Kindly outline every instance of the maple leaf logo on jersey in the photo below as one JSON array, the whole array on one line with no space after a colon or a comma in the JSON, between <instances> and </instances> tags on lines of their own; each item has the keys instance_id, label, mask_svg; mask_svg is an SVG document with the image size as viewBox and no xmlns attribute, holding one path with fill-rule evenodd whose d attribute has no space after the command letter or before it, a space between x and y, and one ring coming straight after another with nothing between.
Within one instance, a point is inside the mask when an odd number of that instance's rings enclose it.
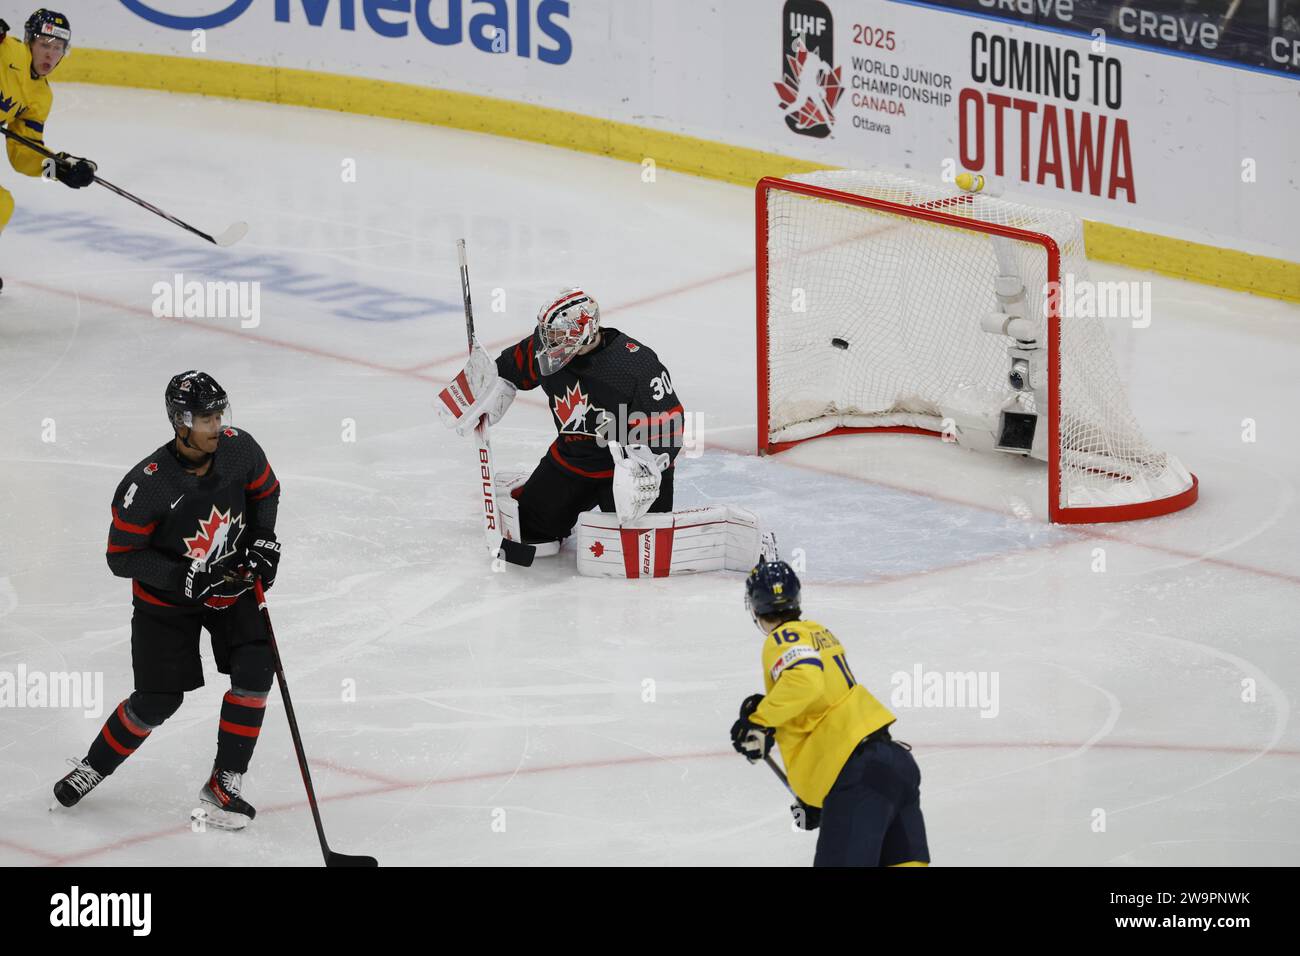
<instances>
[{"instance_id":1,"label":"maple leaf logo on jersey","mask_svg":"<svg viewBox=\"0 0 1300 956\"><path fill-rule=\"evenodd\" d=\"M639 344L629 341L625 343L625 346L629 352L633 352L639 351L640 348Z\"/></svg>"},{"instance_id":2,"label":"maple leaf logo on jersey","mask_svg":"<svg viewBox=\"0 0 1300 956\"><path fill-rule=\"evenodd\" d=\"M232 516L229 509L222 511L213 504L209 517L200 520L198 532L194 536L183 538L187 548L186 557L192 559L206 560L209 565L216 563L234 551L236 543L243 530L243 514Z\"/></svg>"},{"instance_id":3,"label":"maple leaf logo on jersey","mask_svg":"<svg viewBox=\"0 0 1300 956\"><path fill-rule=\"evenodd\" d=\"M585 417L588 405L588 397L581 389L581 383L576 383L568 387L564 396L556 395L554 412L560 422L561 430L569 430L575 423L580 424Z\"/></svg>"},{"instance_id":4,"label":"maple leaf logo on jersey","mask_svg":"<svg viewBox=\"0 0 1300 956\"><path fill-rule=\"evenodd\" d=\"M601 542L597 541L591 545L590 550L594 557L599 558L603 555L605 548Z\"/></svg>"},{"instance_id":5,"label":"maple leaf logo on jersey","mask_svg":"<svg viewBox=\"0 0 1300 956\"><path fill-rule=\"evenodd\" d=\"M146 474L151 475L155 474L158 470L158 466L156 462L151 462L143 469Z\"/></svg>"},{"instance_id":6,"label":"maple leaf logo on jersey","mask_svg":"<svg viewBox=\"0 0 1300 956\"><path fill-rule=\"evenodd\" d=\"M554 398L553 412L558 420L561 434L576 434L596 436L600 434L602 427L607 428L613 417L603 408L591 406L587 393L583 391L581 381L567 387L563 397L557 394Z\"/></svg>"},{"instance_id":7,"label":"maple leaf logo on jersey","mask_svg":"<svg viewBox=\"0 0 1300 956\"><path fill-rule=\"evenodd\" d=\"M236 437L238 433L233 427L228 427L222 430L222 434L227 437L230 438Z\"/></svg>"}]
</instances>

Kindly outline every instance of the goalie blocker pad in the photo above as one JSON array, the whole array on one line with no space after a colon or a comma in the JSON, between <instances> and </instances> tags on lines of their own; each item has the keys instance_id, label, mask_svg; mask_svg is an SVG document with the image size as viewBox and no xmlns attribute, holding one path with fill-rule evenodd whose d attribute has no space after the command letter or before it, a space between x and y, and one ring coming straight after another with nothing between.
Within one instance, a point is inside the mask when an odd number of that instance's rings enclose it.
<instances>
[{"instance_id":1,"label":"goalie blocker pad","mask_svg":"<svg viewBox=\"0 0 1300 956\"><path fill-rule=\"evenodd\" d=\"M577 569L583 576L646 578L719 570L749 571L757 563L761 545L761 534L756 516L748 510L734 506L713 506L660 514L648 514L623 527L615 513L589 512L582 515L577 528Z\"/></svg>"}]
</instances>

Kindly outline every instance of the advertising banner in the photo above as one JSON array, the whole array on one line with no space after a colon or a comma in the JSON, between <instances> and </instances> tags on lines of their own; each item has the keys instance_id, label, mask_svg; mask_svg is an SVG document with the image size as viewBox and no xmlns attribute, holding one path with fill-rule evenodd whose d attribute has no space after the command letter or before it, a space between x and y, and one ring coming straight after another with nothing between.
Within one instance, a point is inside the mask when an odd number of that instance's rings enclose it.
<instances>
[{"instance_id":1,"label":"advertising banner","mask_svg":"<svg viewBox=\"0 0 1300 956\"><path fill-rule=\"evenodd\" d=\"M1300 259L1294 224L1300 217L1300 80L1292 51L1298 0L1147 0L1141 5L1068 0L659 0L65 0L76 46L318 72L545 107L830 166L890 168L949 181L962 169L997 177L1014 198L1069 207L1086 219L1287 260ZM168 88L165 75L148 80Z\"/></svg>"}]
</instances>

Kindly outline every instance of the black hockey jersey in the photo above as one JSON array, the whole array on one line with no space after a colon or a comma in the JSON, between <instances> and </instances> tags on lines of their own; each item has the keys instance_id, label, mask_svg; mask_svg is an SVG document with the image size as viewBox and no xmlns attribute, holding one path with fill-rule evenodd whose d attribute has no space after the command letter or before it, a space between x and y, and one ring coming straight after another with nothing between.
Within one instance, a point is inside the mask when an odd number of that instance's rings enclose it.
<instances>
[{"instance_id":1,"label":"black hockey jersey","mask_svg":"<svg viewBox=\"0 0 1300 956\"><path fill-rule=\"evenodd\" d=\"M613 478L613 461L605 442L610 438L625 444L644 444L674 461L682 446L684 411L668 372L652 349L611 327L602 331L602 346L587 354L577 356L560 370L544 378L537 373L536 355L540 346L537 332L501 353L497 360L498 374L524 391L540 386L547 396L558 435L548 454L566 470L585 477Z\"/></svg>"},{"instance_id":2,"label":"black hockey jersey","mask_svg":"<svg viewBox=\"0 0 1300 956\"><path fill-rule=\"evenodd\" d=\"M185 472L169 442L129 470L114 494L106 560L115 576L133 578L133 604L157 607L199 607L199 602L184 597L184 582L193 558L206 559L209 568L237 559L259 530L274 531L281 487L260 445L246 432L225 428L206 474L199 476ZM236 597L213 597L202 603L217 609L235 603Z\"/></svg>"}]
</instances>

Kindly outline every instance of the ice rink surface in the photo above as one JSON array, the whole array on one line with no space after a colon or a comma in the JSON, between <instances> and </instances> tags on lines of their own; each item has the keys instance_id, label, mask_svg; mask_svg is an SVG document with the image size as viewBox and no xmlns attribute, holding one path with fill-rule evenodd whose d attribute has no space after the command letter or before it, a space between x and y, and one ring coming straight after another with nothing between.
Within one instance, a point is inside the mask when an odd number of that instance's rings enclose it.
<instances>
[{"instance_id":1,"label":"ice rink surface","mask_svg":"<svg viewBox=\"0 0 1300 956\"><path fill-rule=\"evenodd\" d=\"M97 187L79 192L5 173L19 207L0 248L0 671L103 673L102 714L71 708L0 708L0 864L317 864L319 855L277 692L244 787L259 816L245 833L192 833L188 814L213 758L222 679L204 648L209 683L74 811L48 813L50 788L131 688L128 582L110 576L103 558L112 492L126 469L168 439L161 394L170 375L193 366L211 372L230 393L236 425L256 435L281 477L282 569L270 603L332 844L391 864L808 865L815 836L791 831L788 798L771 774L736 757L726 737L740 699L761 689L759 637L742 606L743 576L729 572L634 582L577 578L571 548L529 570L491 571L476 516L474 448L436 422L434 390L460 368L464 351L454 239L467 237L480 337L494 351L527 335L542 297L573 282L600 298L606 321L655 347L703 429L677 466L678 506L728 501L754 508L805 563L804 611L842 638L858 679L888 705L899 672L981 672L998 680L995 708L896 706L895 736L914 744L935 865L1300 864L1300 735L1289 711L1300 684L1300 514L1297 509L1300 307L1097 264L1093 278L1151 280L1155 298L1151 328L1109 327L1134 408L1153 443L1178 455L1201 479L1201 502L1176 516L1124 525L1064 528L1047 525L1043 466L986 457L917 436L834 437L765 460L754 457L753 202L750 190L665 172L644 183L641 166L475 134L297 108L60 84L46 138L54 148L91 156L104 176L211 232L244 218L252 228L242 245L217 251ZM261 281L261 321L155 318L153 286L174 278ZM531 468L554 435L545 402L524 393L492 438L499 469Z\"/></svg>"}]
</instances>

